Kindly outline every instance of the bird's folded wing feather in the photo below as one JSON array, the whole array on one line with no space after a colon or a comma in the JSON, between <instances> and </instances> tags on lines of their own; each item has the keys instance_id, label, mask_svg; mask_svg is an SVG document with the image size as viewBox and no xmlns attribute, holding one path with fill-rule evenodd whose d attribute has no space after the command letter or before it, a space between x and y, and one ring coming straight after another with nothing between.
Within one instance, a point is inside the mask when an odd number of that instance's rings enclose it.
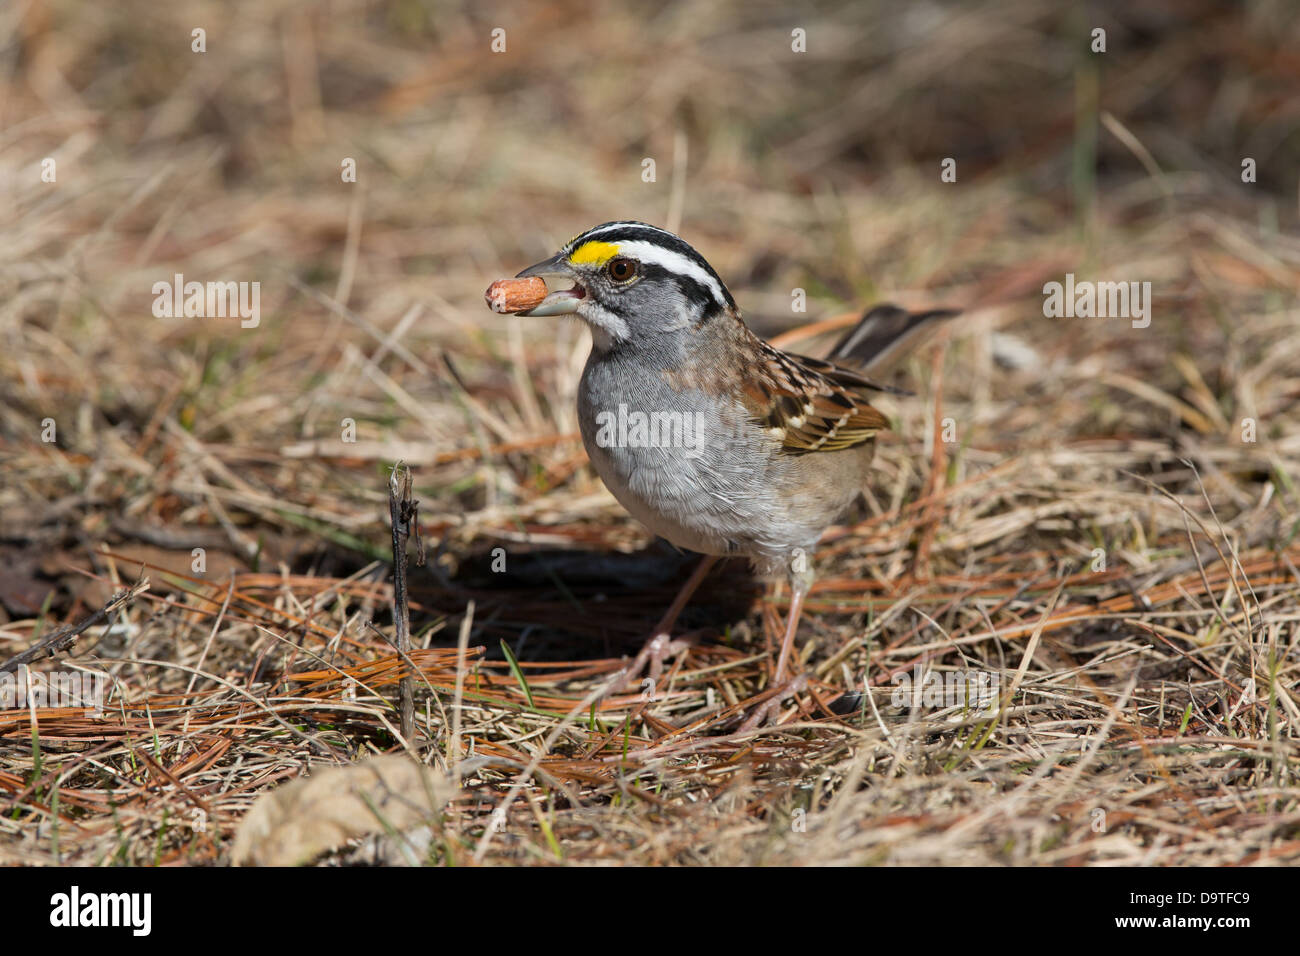
<instances>
[{"instance_id":1,"label":"bird's folded wing feather","mask_svg":"<svg viewBox=\"0 0 1300 956\"><path fill-rule=\"evenodd\" d=\"M863 392L867 390L894 391L871 381L859 373L822 361L783 352L762 342L768 361L759 361L745 387L743 400L752 418L781 440L783 450L793 454L844 449L862 444L889 427L887 419L871 405Z\"/></svg>"}]
</instances>

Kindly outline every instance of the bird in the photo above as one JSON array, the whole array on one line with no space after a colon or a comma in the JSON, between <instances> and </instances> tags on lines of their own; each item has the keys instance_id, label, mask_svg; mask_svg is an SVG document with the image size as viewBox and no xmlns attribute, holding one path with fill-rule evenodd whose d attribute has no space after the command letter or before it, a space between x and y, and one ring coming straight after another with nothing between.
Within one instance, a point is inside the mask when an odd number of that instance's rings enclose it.
<instances>
[{"instance_id":1,"label":"bird","mask_svg":"<svg viewBox=\"0 0 1300 956\"><path fill-rule=\"evenodd\" d=\"M614 497L633 517L680 549L703 556L616 687L646 672L657 681L665 662L686 648L671 636L676 620L714 564L721 558L745 557L766 580L784 576L790 587L789 608L770 686L797 689L790 677L792 653L804 600L814 580L812 556L823 533L858 497L868 479L877 435L890 427L887 418L870 403L874 394L902 391L870 379L865 371L892 358L923 330L958 313L947 308L915 313L885 303L870 309L822 360L777 349L750 330L728 288L702 254L671 231L638 221L610 221L584 231L563 245L555 255L519 272L516 279L543 279L549 292L537 306L518 314L526 317L573 316L591 328L592 347L580 380L577 398L580 435L592 466Z\"/></svg>"}]
</instances>

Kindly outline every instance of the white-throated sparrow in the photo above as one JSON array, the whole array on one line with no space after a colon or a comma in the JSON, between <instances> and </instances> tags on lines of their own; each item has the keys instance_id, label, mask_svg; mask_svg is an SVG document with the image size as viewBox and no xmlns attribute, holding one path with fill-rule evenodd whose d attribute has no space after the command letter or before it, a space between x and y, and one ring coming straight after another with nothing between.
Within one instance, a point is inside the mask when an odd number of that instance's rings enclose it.
<instances>
[{"instance_id":1,"label":"white-throated sparrow","mask_svg":"<svg viewBox=\"0 0 1300 956\"><path fill-rule=\"evenodd\" d=\"M785 680L803 601L813 579L811 555L821 535L859 493L867 477L876 434L889 423L869 402L870 393L889 390L860 371L891 353L915 331L954 312L937 311L913 314L889 305L870 309L823 361L783 352L752 334L719 275L694 248L667 230L631 221L603 223L575 237L554 256L519 273L518 277L571 280L573 288L551 292L524 316L576 315L591 327L594 344L581 379L578 400L581 434L592 464L614 496L649 529L679 547L705 555L628 672L628 680L649 664L656 677L666 656L676 650L669 633L678 615L718 556L748 556L761 574L784 573L791 586L791 604L773 678L777 686Z\"/></svg>"}]
</instances>

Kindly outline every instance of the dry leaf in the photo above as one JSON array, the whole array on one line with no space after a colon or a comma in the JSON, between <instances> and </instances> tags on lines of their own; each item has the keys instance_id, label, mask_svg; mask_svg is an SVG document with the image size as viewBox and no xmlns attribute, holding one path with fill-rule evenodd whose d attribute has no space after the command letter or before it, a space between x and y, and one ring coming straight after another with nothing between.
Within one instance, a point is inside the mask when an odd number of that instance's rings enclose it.
<instances>
[{"instance_id":1,"label":"dry leaf","mask_svg":"<svg viewBox=\"0 0 1300 956\"><path fill-rule=\"evenodd\" d=\"M285 866L306 864L326 851L368 834L403 831L428 823L449 798L453 788L445 776L401 754L376 757L352 766L326 768L292 781L259 798L242 821L233 843L232 858L235 865Z\"/></svg>"}]
</instances>

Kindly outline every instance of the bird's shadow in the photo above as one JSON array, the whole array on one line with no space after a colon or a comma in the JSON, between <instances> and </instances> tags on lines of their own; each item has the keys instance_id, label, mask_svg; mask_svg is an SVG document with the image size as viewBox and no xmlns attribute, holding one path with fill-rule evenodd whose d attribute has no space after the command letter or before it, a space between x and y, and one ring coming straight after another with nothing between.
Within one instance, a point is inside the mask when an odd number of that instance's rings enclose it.
<instances>
[{"instance_id":1,"label":"bird's shadow","mask_svg":"<svg viewBox=\"0 0 1300 956\"><path fill-rule=\"evenodd\" d=\"M533 662L582 661L636 654L699 561L700 556L681 552L661 540L640 551L631 553L551 548L527 548L514 544L493 544L458 556L450 574L434 566L410 568L412 624L417 646L425 646L420 632L438 620L448 620L451 625L428 637L429 646L455 646L459 625L471 600L475 606L470 643L486 646L489 659L503 657L500 645L504 639L518 659ZM736 627L748 621L764 587L743 558L720 562L709 573L678 620L673 633L698 632L702 640L725 640Z\"/></svg>"}]
</instances>

